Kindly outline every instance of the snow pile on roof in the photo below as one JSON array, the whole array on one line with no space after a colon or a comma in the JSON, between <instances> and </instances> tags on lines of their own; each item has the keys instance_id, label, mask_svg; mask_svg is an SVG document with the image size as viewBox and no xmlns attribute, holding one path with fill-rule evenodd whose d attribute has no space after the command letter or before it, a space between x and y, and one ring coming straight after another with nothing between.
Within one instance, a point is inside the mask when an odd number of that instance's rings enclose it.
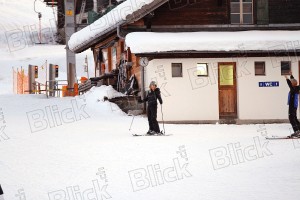
<instances>
[{"instance_id":1,"label":"snow pile on roof","mask_svg":"<svg viewBox=\"0 0 300 200\"><path fill-rule=\"evenodd\" d=\"M181 51L232 51L255 50L289 50L300 49L300 31L241 31L239 32L201 32L169 33L137 32L131 33L126 36L126 45L130 47L132 53L147 53L158 52Z\"/></svg>"},{"instance_id":2,"label":"snow pile on roof","mask_svg":"<svg viewBox=\"0 0 300 200\"><path fill-rule=\"evenodd\" d=\"M90 25L77 32L72 35L68 43L69 47L70 50L74 51L78 48L88 43L96 37L98 37L119 25L120 24L124 21L125 21L127 16L142 8L142 7L155 1L156 0L127 0L119 5L108 13Z\"/></svg>"}]
</instances>

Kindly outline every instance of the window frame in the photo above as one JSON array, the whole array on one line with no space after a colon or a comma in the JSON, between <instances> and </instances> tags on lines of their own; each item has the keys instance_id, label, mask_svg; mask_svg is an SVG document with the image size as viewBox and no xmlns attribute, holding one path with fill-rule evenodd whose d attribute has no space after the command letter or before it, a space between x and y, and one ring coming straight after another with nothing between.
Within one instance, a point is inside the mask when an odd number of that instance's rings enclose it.
<instances>
[{"instance_id":1,"label":"window frame","mask_svg":"<svg viewBox=\"0 0 300 200\"><path fill-rule=\"evenodd\" d=\"M281 61L280 63L281 71L281 75L290 75L290 72L292 68L291 63L291 61ZM283 73L282 66L283 68L283 63L289 63L289 71L288 71L285 73Z\"/></svg>"},{"instance_id":2,"label":"window frame","mask_svg":"<svg viewBox=\"0 0 300 200\"><path fill-rule=\"evenodd\" d=\"M183 64L181 63L171 63L171 72L172 78L182 78L183 76ZM173 68L176 67L180 67L181 69L181 76L174 76L173 72Z\"/></svg>"},{"instance_id":3,"label":"window frame","mask_svg":"<svg viewBox=\"0 0 300 200\"><path fill-rule=\"evenodd\" d=\"M243 2L243 0L239 0L239 2L232 2L232 0L230 0L230 6L229 4L230 10L230 23L233 25L249 25L254 24L254 2L255 1L251 0L251 2ZM231 12L231 5L233 4L239 4L240 10L240 12L239 13L235 13ZM249 4L251 4L252 9L251 11L253 12L249 13L244 13L243 9L244 5L244 3ZM239 23L234 23L233 24L231 15L234 14L239 14L240 16L240 18ZM251 21L253 22L249 23L244 23L244 14L251 14L252 16Z\"/></svg>"},{"instance_id":4,"label":"window frame","mask_svg":"<svg viewBox=\"0 0 300 200\"><path fill-rule=\"evenodd\" d=\"M206 66L206 74L202 75L198 75L198 74L197 72L196 75L198 77L208 77L209 76L208 63L197 63L196 70L198 72L198 65L201 64L205 64Z\"/></svg>"},{"instance_id":5,"label":"window frame","mask_svg":"<svg viewBox=\"0 0 300 200\"><path fill-rule=\"evenodd\" d=\"M255 76L266 76L266 62L264 61L255 61L254 64L254 72ZM257 74L256 71L256 66L257 68L256 64L258 64L259 62L260 64L263 63L263 67L265 67L263 69L264 73L262 74Z\"/></svg>"}]
</instances>

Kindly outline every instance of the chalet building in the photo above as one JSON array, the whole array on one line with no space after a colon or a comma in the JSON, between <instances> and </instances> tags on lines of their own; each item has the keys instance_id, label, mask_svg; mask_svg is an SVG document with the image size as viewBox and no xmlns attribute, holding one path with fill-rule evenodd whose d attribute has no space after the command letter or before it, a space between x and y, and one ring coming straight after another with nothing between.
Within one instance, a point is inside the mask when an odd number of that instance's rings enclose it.
<instances>
[{"instance_id":1,"label":"chalet building","mask_svg":"<svg viewBox=\"0 0 300 200\"><path fill-rule=\"evenodd\" d=\"M94 52L95 68L95 77L102 78L107 77L107 81L100 83L113 84L119 91L126 91L126 82L134 75L137 80L139 91L138 95L143 97L150 81L155 80L160 88L164 101L163 108L165 121L172 123L205 123L226 122L241 123L284 122L288 118L287 111L287 99L288 89L284 76L291 71L296 78L300 79L300 0L191 0L187 1L163 0L127 0L117 6L90 25L74 34L68 43L70 50L79 53L89 48ZM159 120L161 115L158 113Z\"/></svg>"}]
</instances>

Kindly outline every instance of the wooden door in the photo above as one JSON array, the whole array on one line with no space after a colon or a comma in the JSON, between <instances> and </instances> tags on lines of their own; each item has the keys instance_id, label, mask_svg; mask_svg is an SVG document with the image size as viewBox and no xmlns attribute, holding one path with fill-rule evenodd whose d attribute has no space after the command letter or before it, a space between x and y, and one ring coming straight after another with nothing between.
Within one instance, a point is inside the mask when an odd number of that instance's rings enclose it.
<instances>
[{"instance_id":1,"label":"wooden door","mask_svg":"<svg viewBox=\"0 0 300 200\"><path fill-rule=\"evenodd\" d=\"M236 76L236 63L227 62L225 63L218 63L218 72L219 100L219 117L220 119L229 118L237 118L237 97Z\"/></svg>"}]
</instances>

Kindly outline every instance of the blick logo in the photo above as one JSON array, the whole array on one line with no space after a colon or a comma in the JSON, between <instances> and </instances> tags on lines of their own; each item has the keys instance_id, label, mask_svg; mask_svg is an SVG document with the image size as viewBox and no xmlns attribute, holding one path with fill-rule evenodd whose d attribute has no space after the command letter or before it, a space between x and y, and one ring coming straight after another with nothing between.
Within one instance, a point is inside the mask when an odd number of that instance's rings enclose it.
<instances>
[{"instance_id":1,"label":"blick logo","mask_svg":"<svg viewBox=\"0 0 300 200\"><path fill-rule=\"evenodd\" d=\"M261 144L259 137L253 137L254 143L255 144L244 147L242 147L240 143L231 143L226 146L223 146L209 150L209 152L213 166L215 170L221 169L227 167L231 165L235 165L249 161L258 160L256 159L262 158L273 155L271 151L268 148L269 141L264 142L266 143Z\"/></svg>"},{"instance_id":2,"label":"blick logo","mask_svg":"<svg viewBox=\"0 0 300 200\"><path fill-rule=\"evenodd\" d=\"M66 124L72 123L84 119L91 118L85 110L86 104L79 106L77 101L74 99L75 100L71 100L71 106L72 107L61 110L60 111L57 105L49 106L47 106L43 109L39 109L32 111L26 113L27 117L30 127L32 133L38 132L44 130L48 128L52 128Z\"/></svg>"},{"instance_id":3,"label":"blick logo","mask_svg":"<svg viewBox=\"0 0 300 200\"><path fill-rule=\"evenodd\" d=\"M158 164L151 165L147 165L147 167L145 168L141 168L129 171L129 176L131 183L133 191L134 192L140 191L151 187L154 187L168 183L174 182L186 178L192 177L192 174L189 172L188 167L189 163L188 162L187 152L186 154L185 146L180 146L178 151L177 152L180 156L176 158L173 159L173 165L169 167L163 168Z\"/></svg>"},{"instance_id":4,"label":"blick logo","mask_svg":"<svg viewBox=\"0 0 300 200\"><path fill-rule=\"evenodd\" d=\"M108 185L106 184L101 187L98 180L93 180L92 183L93 187L86 189L82 191L81 190L79 186L71 186L66 188L66 190L61 190L55 191L48 193L49 200L99 200L110 199L112 198L106 190Z\"/></svg>"}]
</instances>

